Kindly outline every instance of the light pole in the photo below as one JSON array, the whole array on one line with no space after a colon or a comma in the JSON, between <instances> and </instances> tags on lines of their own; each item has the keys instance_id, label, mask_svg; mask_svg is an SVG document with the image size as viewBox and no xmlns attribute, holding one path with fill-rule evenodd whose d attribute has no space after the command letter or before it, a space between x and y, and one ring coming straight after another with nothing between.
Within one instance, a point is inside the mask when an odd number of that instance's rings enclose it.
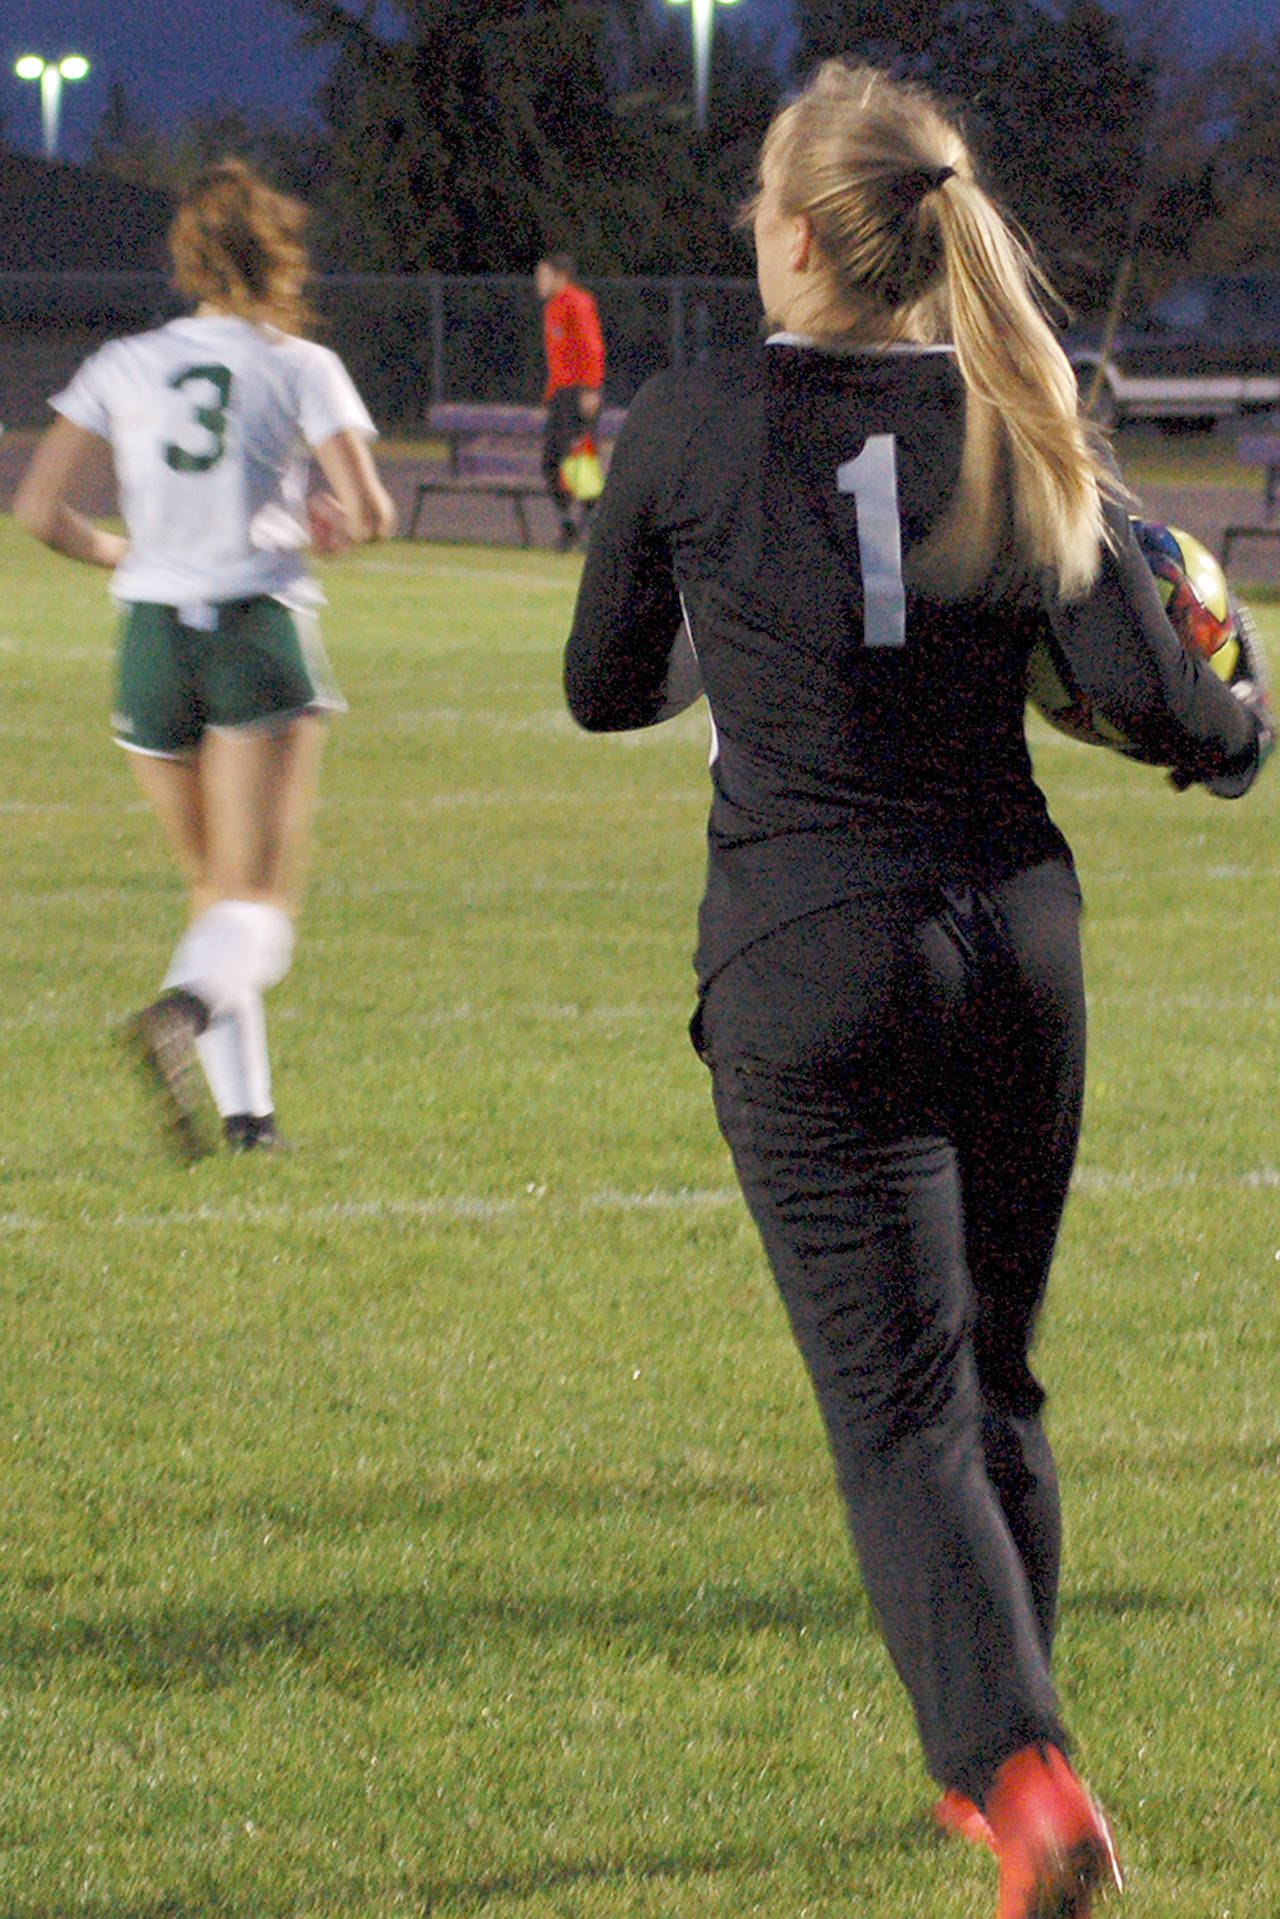
<instances>
[{"instance_id":1,"label":"light pole","mask_svg":"<svg viewBox=\"0 0 1280 1919\"><path fill-rule=\"evenodd\" d=\"M716 5L732 4L734 0L687 0L692 9L693 65L694 77L694 121L698 131L706 131L713 14ZM686 0L673 0L673 4L684 4Z\"/></svg>"},{"instance_id":2,"label":"light pole","mask_svg":"<svg viewBox=\"0 0 1280 1919\"><path fill-rule=\"evenodd\" d=\"M47 62L39 55L25 55L16 61L14 71L19 79L40 82L42 117L45 156L50 159L56 157L63 80L76 81L85 78L90 70L89 62L80 55L68 55L56 62Z\"/></svg>"}]
</instances>

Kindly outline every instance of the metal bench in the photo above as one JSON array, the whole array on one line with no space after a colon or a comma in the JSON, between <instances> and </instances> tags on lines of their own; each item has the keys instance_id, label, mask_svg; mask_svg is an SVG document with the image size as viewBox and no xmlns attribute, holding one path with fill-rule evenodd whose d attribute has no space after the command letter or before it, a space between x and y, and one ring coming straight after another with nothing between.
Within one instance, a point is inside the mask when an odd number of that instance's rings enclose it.
<instances>
[{"instance_id":1,"label":"metal bench","mask_svg":"<svg viewBox=\"0 0 1280 1919\"><path fill-rule=\"evenodd\" d=\"M1264 469L1263 507L1264 515L1262 522L1229 524L1224 530L1220 555L1223 566L1227 565L1232 547L1239 541L1247 539L1280 539L1280 525L1274 518L1280 498L1280 429L1268 432L1241 436L1237 443L1237 454L1241 463Z\"/></svg>"},{"instance_id":2,"label":"metal bench","mask_svg":"<svg viewBox=\"0 0 1280 1919\"><path fill-rule=\"evenodd\" d=\"M507 498L511 502L521 545L527 547L532 543L526 502L531 498L547 496L539 459L546 414L542 407L451 403L432 405L426 421L429 436L445 441L446 459L438 471L416 482L412 509L403 532L407 540L416 537L424 505L432 495L476 494ZM622 409L605 407L596 422L596 440L602 451L616 436L623 417Z\"/></svg>"}]
</instances>

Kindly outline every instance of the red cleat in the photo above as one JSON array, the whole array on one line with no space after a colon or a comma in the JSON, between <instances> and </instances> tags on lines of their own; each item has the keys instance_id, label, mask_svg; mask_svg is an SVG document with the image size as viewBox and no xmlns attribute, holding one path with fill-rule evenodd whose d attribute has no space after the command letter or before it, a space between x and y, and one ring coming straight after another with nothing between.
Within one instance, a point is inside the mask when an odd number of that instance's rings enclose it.
<instances>
[{"instance_id":1,"label":"red cleat","mask_svg":"<svg viewBox=\"0 0 1280 1919\"><path fill-rule=\"evenodd\" d=\"M1107 1886L1122 1889L1123 1879L1111 1833L1103 1813L1060 1752L1052 1746L1025 1748L1009 1759L999 1771L986 1808L1000 1866L998 1919L1090 1919L1094 1894Z\"/></svg>"},{"instance_id":2,"label":"red cleat","mask_svg":"<svg viewBox=\"0 0 1280 1919\"><path fill-rule=\"evenodd\" d=\"M947 1789L932 1810L934 1821L943 1831L956 1835L968 1843L996 1850L995 1837L990 1825L978 1806L963 1794L953 1789Z\"/></svg>"}]
</instances>

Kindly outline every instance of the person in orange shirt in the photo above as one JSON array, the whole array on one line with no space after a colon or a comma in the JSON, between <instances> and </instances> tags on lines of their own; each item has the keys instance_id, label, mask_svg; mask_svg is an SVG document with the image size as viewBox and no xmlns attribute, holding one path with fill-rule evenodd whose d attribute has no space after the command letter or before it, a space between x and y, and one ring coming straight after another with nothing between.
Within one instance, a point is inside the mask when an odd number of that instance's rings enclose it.
<instances>
[{"instance_id":1,"label":"person in orange shirt","mask_svg":"<svg viewBox=\"0 0 1280 1919\"><path fill-rule=\"evenodd\" d=\"M574 283L575 261L570 253L559 251L538 261L534 284L544 308L544 339L547 367L544 401L548 409L541 458L542 470L560 521L559 548L565 552L572 544L577 530L573 515L573 498L562 481L560 467L567 454L598 417L602 402L605 366L605 351L596 302L590 293Z\"/></svg>"}]
</instances>

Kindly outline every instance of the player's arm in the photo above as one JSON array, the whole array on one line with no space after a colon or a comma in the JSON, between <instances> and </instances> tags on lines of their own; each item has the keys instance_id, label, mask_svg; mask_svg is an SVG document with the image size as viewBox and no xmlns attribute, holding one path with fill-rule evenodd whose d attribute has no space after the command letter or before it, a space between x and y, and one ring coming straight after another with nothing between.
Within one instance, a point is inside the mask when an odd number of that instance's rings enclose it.
<instances>
[{"instance_id":1,"label":"player's arm","mask_svg":"<svg viewBox=\"0 0 1280 1919\"><path fill-rule=\"evenodd\" d=\"M70 503L80 494L86 482L104 470L109 450L107 442L88 429L59 414L40 441L14 498L13 515L28 532L53 550L85 563L113 569L119 565L128 548L128 538L98 525Z\"/></svg>"},{"instance_id":2,"label":"player's arm","mask_svg":"<svg viewBox=\"0 0 1280 1919\"><path fill-rule=\"evenodd\" d=\"M699 686L673 570L669 545L661 526L658 496L669 461L664 411L649 389L635 401L617 444L604 493L596 511L564 663L564 686L569 709L579 724L589 731L625 730L657 724L697 698Z\"/></svg>"},{"instance_id":3,"label":"player's arm","mask_svg":"<svg viewBox=\"0 0 1280 1919\"><path fill-rule=\"evenodd\" d=\"M1100 580L1086 600L1068 605L1058 604L1049 610L1053 639L1072 677L1092 705L1124 735L1132 757L1172 769L1180 784L1207 782L1226 797L1243 792L1252 781L1269 744L1263 719L1180 643L1164 611L1155 582L1121 508L1109 512L1113 540L1104 552Z\"/></svg>"},{"instance_id":4,"label":"player's arm","mask_svg":"<svg viewBox=\"0 0 1280 1919\"><path fill-rule=\"evenodd\" d=\"M312 503L313 534L322 550L335 551L348 544L374 541L391 537L397 528L396 509L379 476L365 435L353 428L344 428L320 442L313 452L331 491L332 500L340 510L340 520L318 501Z\"/></svg>"}]
</instances>

